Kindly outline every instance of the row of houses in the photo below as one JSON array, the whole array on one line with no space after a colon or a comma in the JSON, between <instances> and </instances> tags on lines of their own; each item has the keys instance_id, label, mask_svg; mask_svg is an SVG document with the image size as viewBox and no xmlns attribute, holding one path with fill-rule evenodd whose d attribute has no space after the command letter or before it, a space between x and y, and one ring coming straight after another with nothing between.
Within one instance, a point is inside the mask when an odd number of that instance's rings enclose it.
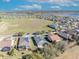
<instances>
[{"instance_id":1,"label":"row of houses","mask_svg":"<svg viewBox=\"0 0 79 59\"><path fill-rule=\"evenodd\" d=\"M5 37L0 37L0 51L4 51L5 52L5 51L10 51L12 49L15 48L15 46L18 46L16 47L17 50L22 51L22 50L29 50L29 49L32 50L32 49L37 49L37 48L40 48L43 49L45 44L50 44L51 42L55 42L57 43L63 40L64 38L65 40L73 41L73 38L77 38L77 35L79 37L78 35L79 34L79 29L78 28L73 30L65 30L65 31L60 31L56 33L56 32L49 32L46 35L40 35L40 34L29 34L28 32L27 34L24 35L19 35L17 36L15 35L15 36L5 36ZM35 47L31 48L30 43L33 43L33 44ZM34 48L37 47L37 48ZM32 41L30 42L30 41ZM16 44L16 43L18 43ZM17 42L16 41L17 41ZM16 42L16 43L15 42Z\"/></svg>"},{"instance_id":2,"label":"row of houses","mask_svg":"<svg viewBox=\"0 0 79 59\"><path fill-rule=\"evenodd\" d=\"M74 41L78 42L79 40L79 17L70 17L66 16L68 17L63 17L61 18L55 17L55 20L53 20L53 23L48 25L48 27L52 28L54 32L55 30L59 36L65 40L67 40L69 42L73 42Z\"/></svg>"},{"instance_id":3,"label":"row of houses","mask_svg":"<svg viewBox=\"0 0 79 59\"><path fill-rule=\"evenodd\" d=\"M69 29L62 31L61 31L57 34L60 36L68 40L73 41L79 38L79 28L74 28L76 29L68 30Z\"/></svg>"},{"instance_id":4,"label":"row of houses","mask_svg":"<svg viewBox=\"0 0 79 59\"><path fill-rule=\"evenodd\" d=\"M0 15L0 19L17 19L15 18L20 19L32 18L36 18L36 16L32 15L26 15L28 14L24 15L20 15L14 14L16 15L11 15L5 14L7 15Z\"/></svg>"},{"instance_id":5,"label":"row of houses","mask_svg":"<svg viewBox=\"0 0 79 59\"><path fill-rule=\"evenodd\" d=\"M79 38L79 23L78 18L68 17L67 17L63 19L65 21L61 22L63 21L57 21L53 23L48 25L48 27L53 28L51 29L55 29L53 30L56 31L59 36L70 41L71 41L75 40ZM57 18L57 20L58 20L58 19ZM74 22L74 20L75 20L75 21Z\"/></svg>"},{"instance_id":6,"label":"row of houses","mask_svg":"<svg viewBox=\"0 0 79 59\"><path fill-rule=\"evenodd\" d=\"M18 37L18 39L15 38L15 37L12 36L9 36L9 37L2 37L0 38L0 51L4 51L5 52L5 51L10 51L11 49L15 48L15 46L17 46L17 48L16 48L17 50L22 51L22 50L33 49L30 47L30 41L32 40L32 43L34 44L34 46L36 46L37 48L45 48L43 47L45 44L50 44L50 42L49 41L52 41L52 42L58 42L61 41L61 37L59 36L58 35L53 33L53 32L49 32L46 36L45 35L31 35L29 34L27 35L28 34L25 35L20 37ZM15 44L16 40L19 40L17 41L17 45ZM46 37L49 39L49 41L47 40ZM34 49L34 48L33 48ZM35 49L36 49L36 48Z\"/></svg>"}]
</instances>

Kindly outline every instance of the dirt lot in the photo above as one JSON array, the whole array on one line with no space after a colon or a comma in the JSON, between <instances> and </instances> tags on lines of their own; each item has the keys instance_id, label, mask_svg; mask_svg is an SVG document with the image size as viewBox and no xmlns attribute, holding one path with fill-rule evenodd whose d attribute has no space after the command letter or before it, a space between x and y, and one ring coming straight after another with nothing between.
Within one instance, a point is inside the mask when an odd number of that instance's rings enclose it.
<instances>
[{"instance_id":1,"label":"dirt lot","mask_svg":"<svg viewBox=\"0 0 79 59\"><path fill-rule=\"evenodd\" d=\"M51 21L40 19L10 19L12 20L8 19L1 19L0 26L0 35L5 34L12 34L18 32L32 33L34 32L41 31L45 31L52 30L46 26L51 23L53 23Z\"/></svg>"},{"instance_id":2,"label":"dirt lot","mask_svg":"<svg viewBox=\"0 0 79 59\"><path fill-rule=\"evenodd\" d=\"M75 46L73 47L65 52L65 53L54 59L79 59L79 46Z\"/></svg>"}]
</instances>

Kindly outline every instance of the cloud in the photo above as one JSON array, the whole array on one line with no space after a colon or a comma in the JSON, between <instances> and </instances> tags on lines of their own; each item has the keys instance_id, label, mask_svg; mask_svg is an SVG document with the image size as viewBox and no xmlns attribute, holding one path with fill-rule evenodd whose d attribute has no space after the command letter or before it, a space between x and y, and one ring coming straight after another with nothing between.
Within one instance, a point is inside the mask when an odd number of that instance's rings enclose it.
<instances>
[{"instance_id":1,"label":"cloud","mask_svg":"<svg viewBox=\"0 0 79 59\"><path fill-rule=\"evenodd\" d=\"M79 4L73 3L65 3L61 4L57 4L60 6L71 7L78 7L79 5Z\"/></svg>"},{"instance_id":2,"label":"cloud","mask_svg":"<svg viewBox=\"0 0 79 59\"><path fill-rule=\"evenodd\" d=\"M28 1L30 1L30 2L36 2L36 3L49 3L49 4L56 4L61 6L66 6L66 7L69 7L69 6L79 6L76 4L76 2L79 2L79 0L28 0ZM26 0L27 1L27 0Z\"/></svg>"},{"instance_id":3,"label":"cloud","mask_svg":"<svg viewBox=\"0 0 79 59\"><path fill-rule=\"evenodd\" d=\"M72 6L79 6L78 4L74 3L73 2Z\"/></svg>"},{"instance_id":4,"label":"cloud","mask_svg":"<svg viewBox=\"0 0 79 59\"><path fill-rule=\"evenodd\" d=\"M51 6L51 8L60 8L60 6Z\"/></svg>"},{"instance_id":5,"label":"cloud","mask_svg":"<svg viewBox=\"0 0 79 59\"><path fill-rule=\"evenodd\" d=\"M42 9L42 6L37 4L34 4L30 5L24 5L20 6L20 8L29 9Z\"/></svg>"},{"instance_id":6,"label":"cloud","mask_svg":"<svg viewBox=\"0 0 79 59\"><path fill-rule=\"evenodd\" d=\"M26 10L41 10L42 8L42 6L37 4L34 4L30 5L21 5L13 9L13 10L17 11Z\"/></svg>"},{"instance_id":7,"label":"cloud","mask_svg":"<svg viewBox=\"0 0 79 59\"><path fill-rule=\"evenodd\" d=\"M17 11L20 11L24 9L19 8L15 8L11 10Z\"/></svg>"},{"instance_id":8,"label":"cloud","mask_svg":"<svg viewBox=\"0 0 79 59\"><path fill-rule=\"evenodd\" d=\"M66 2L70 2L75 0L28 0L28 1L30 1L30 2L38 2L39 3L39 2L50 2L51 3L53 2L53 3L66 3ZM27 0L26 0L27 1Z\"/></svg>"},{"instance_id":9,"label":"cloud","mask_svg":"<svg viewBox=\"0 0 79 59\"><path fill-rule=\"evenodd\" d=\"M51 6L51 9L57 10L61 10L62 8L59 6Z\"/></svg>"},{"instance_id":10,"label":"cloud","mask_svg":"<svg viewBox=\"0 0 79 59\"><path fill-rule=\"evenodd\" d=\"M49 3L54 4L58 5L57 6L70 7L78 7L79 5L79 4L75 3L78 2L79 2L79 0L50 0Z\"/></svg>"},{"instance_id":11,"label":"cloud","mask_svg":"<svg viewBox=\"0 0 79 59\"><path fill-rule=\"evenodd\" d=\"M49 0L25 0L31 2L35 2L42 3L49 2Z\"/></svg>"},{"instance_id":12,"label":"cloud","mask_svg":"<svg viewBox=\"0 0 79 59\"><path fill-rule=\"evenodd\" d=\"M7 3L11 1L12 0L3 0L4 2L8 2Z\"/></svg>"},{"instance_id":13,"label":"cloud","mask_svg":"<svg viewBox=\"0 0 79 59\"><path fill-rule=\"evenodd\" d=\"M60 3L68 3L72 1L70 0L49 0L49 2L53 3L51 2L59 4Z\"/></svg>"}]
</instances>

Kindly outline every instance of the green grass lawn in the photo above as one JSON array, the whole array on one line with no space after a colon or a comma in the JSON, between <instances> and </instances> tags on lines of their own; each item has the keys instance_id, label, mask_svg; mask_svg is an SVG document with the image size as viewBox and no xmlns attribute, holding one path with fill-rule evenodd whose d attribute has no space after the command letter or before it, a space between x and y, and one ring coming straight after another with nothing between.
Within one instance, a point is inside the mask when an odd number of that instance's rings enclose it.
<instances>
[{"instance_id":1,"label":"green grass lawn","mask_svg":"<svg viewBox=\"0 0 79 59\"><path fill-rule=\"evenodd\" d=\"M12 34L18 32L32 33L34 32L41 31L45 31L52 30L46 26L51 23L53 23L51 21L40 19L30 19L32 18L28 19L30 18L24 19L19 19L15 18L17 19L1 19L2 21L0 23L0 35L5 34Z\"/></svg>"}]
</instances>

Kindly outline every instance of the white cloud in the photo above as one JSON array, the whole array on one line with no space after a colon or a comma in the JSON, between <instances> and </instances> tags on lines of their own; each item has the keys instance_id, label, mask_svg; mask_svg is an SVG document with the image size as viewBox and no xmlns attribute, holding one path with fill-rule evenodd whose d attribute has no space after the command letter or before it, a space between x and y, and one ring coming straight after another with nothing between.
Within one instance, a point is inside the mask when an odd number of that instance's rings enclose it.
<instances>
[{"instance_id":1,"label":"white cloud","mask_svg":"<svg viewBox=\"0 0 79 59\"><path fill-rule=\"evenodd\" d=\"M28 0L28 1L30 1L30 2L36 2L39 3L40 2L40 3L49 3L50 4L51 3L51 4L56 4L61 6L66 6L66 7L69 7L69 6L78 6L75 2L79 2L79 0ZM27 0L26 0L27 1Z\"/></svg>"},{"instance_id":2,"label":"white cloud","mask_svg":"<svg viewBox=\"0 0 79 59\"><path fill-rule=\"evenodd\" d=\"M60 6L63 6L68 7L73 6L74 7L79 6L78 4L74 3L65 3L61 4L57 4Z\"/></svg>"},{"instance_id":3,"label":"white cloud","mask_svg":"<svg viewBox=\"0 0 79 59\"><path fill-rule=\"evenodd\" d=\"M32 4L34 5L24 5L20 6L20 8L29 9L42 9L42 6L37 4Z\"/></svg>"},{"instance_id":4,"label":"white cloud","mask_svg":"<svg viewBox=\"0 0 79 59\"><path fill-rule=\"evenodd\" d=\"M53 2L53 3L66 3L67 2L75 1L75 0L28 0L28 1L30 1L30 2L38 2L39 3L39 2L50 2L51 3ZM27 1L27 0L26 0Z\"/></svg>"},{"instance_id":5,"label":"white cloud","mask_svg":"<svg viewBox=\"0 0 79 59\"><path fill-rule=\"evenodd\" d=\"M51 6L52 9L57 10L61 10L63 9L59 6Z\"/></svg>"},{"instance_id":6,"label":"white cloud","mask_svg":"<svg viewBox=\"0 0 79 59\"><path fill-rule=\"evenodd\" d=\"M49 2L49 0L25 0L31 2L36 2L40 3Z\"/></svg>"},{"instance_id":7,"label":"white cloud","mask_svg":"<svg viewBox=\"0 0 79 59\"><path fill-rule=\"evenodd\" d=\"M8 2L7 3L11 1L12 0L3 0L4 2Z\"/></svg>"},{"instance_id":8,"label":"white cloud","mask_svg":"<svg viewBox=\"0 0 79 59\"><path fill-rule=\"evenodd\" d=\"M72 1L70 0L49 0L49 2L58 3L56 4L63 3L67 3Z\"/></svg>"},{"instance_id":9,"label":"white cloud","mask_svg":"<svg viewBox=\"0 0 79 59\"><path fill-rule=\"evenodd\" d=\"M60 8L60 6L51 6L51 8Z\"/></svg>"},{"instance_id":10,"label":"white cloud","mask_svg":"<svg viewBox=\"0 0 79 59\"><path fill-rule=\"evenodd\" d=\"M72 6L79 6L78 4L74 3L73 2Z\"/></svg>"},{"instance_id":11,"label":"white cloud","mask_svg":"<svg viewBox=\"0 0 79 59\"><path fill-rule=\"evenodd\" d=\"M19 8L15 8L11 10L20 11L23 9Z\"/></svg>"},{"instance_id":12,"label":"white cloud","mask_svg":"<svg viewBox=\"0 0 79 59\"><path fill-rule=\"evenodd\" d=\"M11 10L19 11L24 10L32 10L36 9L41 10L42 8L42 6L37 4L34 4L30 5L21 5Z\"/></svg>"},{"instance_id":13,"label":"white cloud","mask_svg":"<svg viewBox=\"0 0 79 59\"><path fill-rule=\"evenodd\" d=\"M79 6L79 4L75 2L79 2L79 0L50 0L49 2L53 4L53 3L59 6L71 7L72 5L74 7Z\"/></svg>"}]
</instances>

